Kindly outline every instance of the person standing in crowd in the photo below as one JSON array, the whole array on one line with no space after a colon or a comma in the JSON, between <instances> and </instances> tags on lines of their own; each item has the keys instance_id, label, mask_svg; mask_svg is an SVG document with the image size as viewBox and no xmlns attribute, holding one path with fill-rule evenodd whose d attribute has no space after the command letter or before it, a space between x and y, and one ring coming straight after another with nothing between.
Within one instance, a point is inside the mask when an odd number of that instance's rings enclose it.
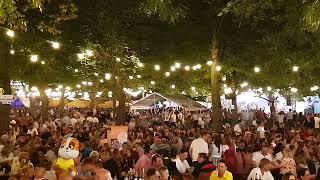
<instances>
[{"instance_id":1,"label":"person standing in crowd","mask_svg":"<svg viewBox=\"0 0 320 180\"><path fill-rule=\"evenodd\" d=\"M273 160L272 156L268 153L269 144L267 142L263 142L261 146L262 146L260 151L258 151L254 153L253 154L252 159L256 166L257 168L259 165L261 160L265 158L269 160L269 161L273 161Z\"/></svg>"},{"instance_id":2,"label":"person standing in crowd","mask_svg":"<svg viewBox=\"0 0 320 180\"><path fill-rule=\"evenodd\" d=\"M259 163L259 167L252 169L252 170L249 175L247 179L248 180L254 180L258 179L265 180L275 180L270 171L272 165L269 159L263 158Z\"/></svg>"},{"instance_id":3,"label":"person standing in crowd","mask_svg":"<svg viewBox=\"0 0 320 180\"><path fill-rule=\"evenodd\" d=\"M176 159L174 161L176 164L176 166L178 170L181 174L183 174L187 173L187 170L190 170L190 167L187 161L188 155L188 150L182 150L178 155Z\"/></svg>"},{"instance_id":4,"label":"person standing in crowd","mask_svg":"<svg viewBox=\"0 0 320 180\"><path fill-rule=\"evenodd\" d=\"M191 145L190 146L189 152L191 156L192 160L192 161L195 164L198 158L199 153L204 153L208 155L209 151L208 147L208 143L206 142L208 139L210 135L209 136L208 132L203 132L200 137L192 141Z\"/></svg>"}]
</instances>

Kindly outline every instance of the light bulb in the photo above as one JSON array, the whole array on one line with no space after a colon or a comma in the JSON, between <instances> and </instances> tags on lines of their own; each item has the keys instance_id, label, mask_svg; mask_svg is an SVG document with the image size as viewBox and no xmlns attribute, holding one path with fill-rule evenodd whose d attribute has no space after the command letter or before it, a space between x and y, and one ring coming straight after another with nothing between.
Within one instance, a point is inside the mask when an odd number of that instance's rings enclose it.
<instances>
[{"instance_id":1,"label":"light bulb","mask_svg":"<svg viewBox=\"0 0 320 180\"><path fill-rule=\"evenodd\" d=\"M11 37L11 38L15 36L15 35L14 31L10 30L7 30L6 35L7 33L7 36Z\"/></svg>"},{"instance_id":2,"label":"light bulb","mask_svg":"<svg viewBox=\"0 0 320 180\"><path fill-rule=\"evenodd\" d=\"M153 85L156 83L153 81L150 82L152 86Z\"/></svg>"},{"instance_id":3,"label":"light bulb","mask_svg":"<svg viewBox=\"0 0 320 180\"><path fill-rule=\"evenodd\" d=\"M140 79L141 77L141 75L137 75L137 78Z\"/></svg>"},{"instance_id":4,"label":"light bulb","mask_svg":"<svg viewBox=\"0 0 320 180\"><path fill-rule=\"evenodd\" d=\"M56 42L51 42L51 45L53 49L59 49L60 47L60 43Z\"/></svg>"},{"instance_id":5,"label":"light bulb","mask_svg":"<svg viewBox=\"0 0 320 180\"><path fill-rule=\"evenodd\" d=\"M105 79L108 80L112 79L111 78L111 74L110 73L106 73L105 75Z\"/></svg>"},{"instance_id":6,"label":"light bulb","mask_svg":"<svg viewBox=\"0 0 320 180\"><path fill-rule=\"evenodd\" d=\"M89 57L93 56L93 51L91 50L85 50L86 55Z\"/></svg>"},{"instance_id":7,"label":"light bulb","mask_svg":"<svg viewBox=\"0 0 320 180\"><path fill-rule=\"evenodd\" d=\"M170 70L173 72L177 70L176 69L175 66L171 66Z\"/></svg>"},{"instance_id":8,"label":"light bulb","mask_svg":"<svg viewBox=\"0 0 320 180\"><path fill-rule=\"evenodd\" d=\"M181 67L181 63L175 63L175 68L179 69Z\"/></svg>"},{"instance_id":9,"label":"light bulb","mask_svg":"<svg viewBox=\"0 0 320 180\"><path fill-rule=\"evenodd\" d=\"M116 61L119 62L122 60L118 57L116 57Z\"/></svg>"},{"instance_id":10,"label":"light bulb","mask_svg":"<svg viewBox=\"0 0 320 180\"><path fill-rule=\"evenodd\" d=\"M130 78L132 81L133 77L134 76L129 76L129 80Z\"/></svg>"},{"instance_id":11,"label":"light bulb","mask_svg":"<svg viewBox=\"0 0 320 180\"><path fill-rule=\"evenodd\" d=\"M175 85L171 85L171 88L174 89L175 87Z\"/></svg>"},{"instance_id":12,"label":"light bulb","mask_svg":"<svg viewBox=\"0 0 320 180\"><path fill-rule=\"evenodd\" d=\"M210 66L211 66L213 62L211 61L207 61L207 65Z\"/></svg>"},{"instance_id":13,"label":"light bulb","mask_svg":"<svg viewBox=\"0 0 320 180\"><path fill-rule=\"evenodd\" d=\"M31 62L37 62L38 60L38 55L31 55L30 58Z\"/></svg>"},{"instance_id":14,"label":"light bulb","mask_svg":"<svg viewBox=\"0 0 320 180\"><path fill-rule=\"evenodd\" d=\"M297 66L293 66L292 70L295 72L297 72L299 69L299 67Z\"/></svg>"},{"instance_id":15,"label":"light bulb","mask_svg":"<svg viewBox=\"0 0 320 180\"><path fill-rule=\"evenodd\" d=\"M254 72L258 73L259 71L260 73L260 68L258 67L254 67Z\"/></svg>"},{"instance_id":16,"label":"light bulb","mask_svg":"<svg viewBox=\"0 0 320 180\"><path fill-rule=\"evenodd\" d=\"M218 65L217 67L216 65L216 71L219 71L217 72L221 71L222 67Z\"/></svg>"},{"instance_id":17,"label":"light bulb","mask_svg":"<svg viewBox=\"0 0 320 180\"><path fill-rule=\"evenodd\" d=\"M154 68L157 72L158 71L160 70L160 65L155 65Z\"/></svg>"},{"instance_id":18,"label":"light bulb","mask_svg":"<svg viewBox=\"0 0 320 180\"><path fill-rule=\"evenodd\" d=\"M10 54L14 55L15 53L15 51L14 50L10 50Z\"/></svg>"},{"instance_id":19,"label":"light bulb","mask_svg":"<svg viewBox=\"0 0 320 180\"><path fill-rule=\"evenodd\" d=\"M170 76L170 72L165 72L165 76L168 77Z\"/></svg>"},{"instance_id":20,"label":"light bulb","mask_svg":"<svg viewBox=\"0 0 320 180\"><path fill-rule=\"evenodd\" d=\"M191 70L190 69L190 66L186 66L183 68L187 71Z\"/></svg>"}]
</instances>

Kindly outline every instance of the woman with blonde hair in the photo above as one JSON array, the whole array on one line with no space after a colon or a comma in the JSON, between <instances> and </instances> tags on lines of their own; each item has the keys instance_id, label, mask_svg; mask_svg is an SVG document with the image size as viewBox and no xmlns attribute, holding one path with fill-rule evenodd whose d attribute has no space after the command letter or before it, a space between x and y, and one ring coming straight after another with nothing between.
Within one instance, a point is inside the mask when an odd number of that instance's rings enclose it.
<instances>
[{"instance_id":1,"label":"woman with blonde hair","mask_svg":"<svg viewBox=\"0 0 320 180\"><path fill-rule=\"evenodd\" d=\"M296 173L296 163L294 159L293 158L294 155L291 149L287 147L283 150L282 155L283 153L283 158L281 162L280 174L281 173L283 175L287 173L291 173L295 175Z\"/></svg>"}]
</instances>

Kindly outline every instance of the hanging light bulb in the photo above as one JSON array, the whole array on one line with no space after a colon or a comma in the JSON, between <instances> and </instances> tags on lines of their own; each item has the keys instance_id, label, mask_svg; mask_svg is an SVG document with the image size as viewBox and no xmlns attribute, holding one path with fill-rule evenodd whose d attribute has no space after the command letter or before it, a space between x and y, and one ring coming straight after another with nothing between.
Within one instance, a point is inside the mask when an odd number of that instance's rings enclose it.
<instances>
[{"instance_id":1,"label":"hanging light bulb","mask_svg":"<svg viewBox=\"0 0 320 180\"><path fill-rule=\"evenodd\" d=\"M216 71L219 71L217 72L221 71L222 67L218 65L217 67L216 65Z\"/></svg>"},{"instance_id":2,"label":"hanging light bulb","mask_svg":"<svg viewBox=\"0 0 320 180\"><path fill-rule=\"evenodd\" d=\"M160 65L155 65L154 68L157 72L158 71L160 70Z\"/></svg>"},{"instance_id":3,"label":"hanging light bulb","mask_svg":"<svg viewBox=\"0 0 320 180\"><path fill-rule=\"evenodd\" d=\"M94 73L94 76L98 76L99 74L98 73Z\"/></svg>"},{"instance_id":4,"label":"hanging light bulb","mask_svg":"<svg viewBox=\"0 0 320 180\"><path fill-rule=\"evenodd\" d=\"M38 60L38 55L31 55L30 58L31 62L37 62Z\"/></svg>"},{"instance_id":5,"label":"hanging light bulb","mask_svg":"<svg viewBox=\"0 0 320 180\"><path fill-rule=\"evenodd\" d=\"M181 63L177 63L179 62L175 63L175 68L179 69L181 67Z\"/></svg>"},{"instance_id":6,"label":"hanging light bulb","mask_svg":"<svg viewBox=\"0 0 320 180\"><path fill-rule=\"evenodd\" d=\"M174 89L175 89L175 85L171 85L171 88Z\"/></svg>"},{"instance_id":7,"label":"hanging light bulb","mask_svg":"<svg viewBox=\"0 0 320 180\"><path fill-rule=\"evenodd\" d=\"M300 69L299 68L298 66L293 66L292 70L294 71L292 72L296 72Z\"/></svg>"},{"instance_id":8,"label":"hanging light bulb","mask_svg":"<svg viewBox=\"0 0 320 180\"><path fill-rule=\"evenodd\" d=\"M223 76L222 79L222 81L226 81L226 76Z\"/></svg>"},{"instance_id":9,"label":"hanging light bulb","mask_svg":"<svg viewBox=\"0 0 320 180\"><path fill-rule=\"evenodd\" d=\"M170 76L170 72L165 72L165 76L168 77Z\"/></svg>"},{"instance_id":10,"label":"hanging light bulb","mask_svg":"<svg viewBox=\"0 0 320 180\"><path fill-rule=\"evenodd\" d=\"M258 73L259 71L260 73L260 68L258 67L254 67L254 72Z\"/></svg>"},{"instance_id":11,"label":"hanging light bulb","mask_svg":"<svg viewBox=\"0 0 320 180\"><path fill-rule=\"evenodd\" d=\"M106 73L105 75L105 79L108 80L112 79L111 78L111 74L110 73Z\"/></svg>"},{"instance_id":12,"label":"hanging light bulb","mask_svg":"<svg viewBox=\"0 0 320 180\"><path fill-rule=\"evenodd\" d=\"M14 55L15 53L15 51L14 50L10 50L10 54Z\"/></svg>"},{"instance_id":13,"label":"hanging light bulb","mask_svg":"<svg viewBox=\"0 0 320 180\"><path fill-rule=\"evenodd\" d=\"M141 77L141 75L137 75L137 78L140 79Z\"/></svg>"},{"instance_id":14,"label":"hanging light bulb","mask_svg":"<svg viewBox=\"0 0 320 180\"><path fill-rule=\"evenodd\" d=\"M57 42L53 42L52 40L51 45L53 49L59 49L60 47L60 43Z\"/></svg>"},{"instance_id":15,"label":"hanging light bulb","mask_svg":"<svg viewBox=\"0 0 320 180\"><path fill-rule=\"evenodd\" d=\"M207 65L210 66L211 66L213 62L211 61L207 61Z\"/></svg>"},{"instance_id":16,"label":"hanging light bulb","mask_svg":"<svg viewBox=\"0 0 320 180\"><path fill-rule=\"evenodd\" d=\"M82 53L78 53L77 56L79 60L81 60L85 58L85 55Z\"/></svg>"},{"instance_id":17,"label":"hanging light bulb","mask_svg":"<svg viewBox=\"0 0 320 180\"><path fill-rule=\"evenodd\" d=\"M76 73L80 71L77 69L74 70Z\"/></svg>"},{"instance_id":18,"label":"hanging light bulb","mask_svg":"<svg viewBox=\"0 0 320 180\"><path fill-rule=\"evenodd\" d=\"M155 81L152 81L150 82L152 86L153 85L155 84Z\"/></svg>"},{"instance_id":19,"label":"hanging light bulb","mask_svg":"<svg viewBox=\"0 0 320 180\"><path fill-rule=\"evenodd\" d=\"M191 70L190 69L190 66L186 66L183 68L187 71Z\"/></svg>"},{"instance_id":20,"label":"hanging light bulb","mask_svg":"<svg viewBox=\"0 0 320 180\"><path fill-rule=\"evenodd\" d=\"M170 70L173 72L177 70L176 69L175 66L171 66Z\"/></svg>"},{"instance_id":21,"label":"hanging light bulb","mask_svg":"<svg viewBox=\"0 0 320 180\"><path fill-rule=\"evenodd\" d=\"M41 64L44 65L45 63L45 61L41 61Z\"/></svg>"},{"instance_id":22,"label":"hanging light bulb","mask_svg":"<svg viewBox=\"0 0 320 180\"><path fill-rule=\"evenodd\" d=\"M118 57L116 57L116 61L119 62L122 60Z\"/></svg>"},{"instance_id":23,"label":"hanging light bulb","mask_svg":"<svg viewBox=\"0 0 320 180\"><path fill-rule=\"evenodd\" d=\"M102 83L105 81L102 79L99 80L101 84Z\"/></svg>"},{"instance_id":24,"label":"hanging light bulb","mask_svg":"<svg viewBox=\"0 0 320 180\"><path fill-rule=\"evenodd\" d=\"M134 76L129 76L129 80L130 78L132 81L133 77Z\"/></svg>"},{"instance_id":25,"label":"hanging light bulb","mask_svg":"<svg viewBox=\"0 0 320 180\"><path fill-rule=\"evenodd\" d=\"M15 34L14 31L10 30L7 30L6 35L12 38L16 35Z\"/></svg>"},{"instance_id":26,"label":"hanging light bulb","mask_svg":"<svg viewBox=\"0 0 320 180\"><path fill-rule=\"evenodd\" d=\"M85 53L88 57L92 57L93 55L93 51L91 50L85 50Z\"/></svg>"}]
</instances>

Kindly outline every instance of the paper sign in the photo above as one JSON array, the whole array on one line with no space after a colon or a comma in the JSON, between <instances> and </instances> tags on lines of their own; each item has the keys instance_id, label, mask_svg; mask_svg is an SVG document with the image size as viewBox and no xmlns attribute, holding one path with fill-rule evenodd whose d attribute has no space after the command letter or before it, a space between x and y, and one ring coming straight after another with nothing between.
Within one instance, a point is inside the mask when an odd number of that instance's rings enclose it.
<instances>
[{"instance_id":1,"label":"paper sign","mask_svg":"<svg viewBox=\"0 0 320 180\"><path fill-rule=\"evenodd\" d=\"M127 142L128 138L128 126L111 126L111 130L108 133L108 141L111 143L112 140L116 140L121 144L125 142Z\"/></svg>"},{"instance_id":2,"label":"paper sign","mask_svg":"<svg viewBox=\"0 0 320 180\"><path fill-rule=\"evenodd\" d=\"M11 104L14 100L14 96L12 95L0 95L0 103L3 104Z\"/></svg>"}]
</instances>

